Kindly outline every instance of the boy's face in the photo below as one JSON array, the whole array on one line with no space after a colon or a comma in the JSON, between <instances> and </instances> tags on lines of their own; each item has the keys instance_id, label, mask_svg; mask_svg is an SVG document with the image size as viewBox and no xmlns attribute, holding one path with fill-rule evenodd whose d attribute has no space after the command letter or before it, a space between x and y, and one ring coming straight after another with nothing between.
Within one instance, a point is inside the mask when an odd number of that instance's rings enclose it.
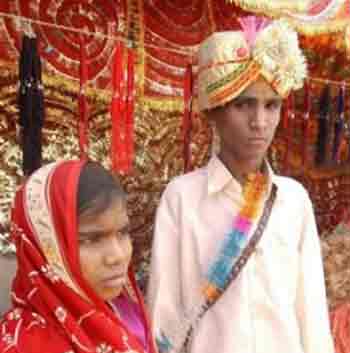
<instances>
[{"instance_id":1,"label":"boy's face","mask_svg":"<svg viewBox=\"0 0 350 353\"><path fill-rule=\"evenodd\" d=\"M224 154L229 155L239 163L260 167L273 138L280 119L282 99L262 77L252 84L239 96L224 106L220 107L208 112L208 116L215 124L221 141L220 150L220 154Z\"/></svg>"}]
</instances>

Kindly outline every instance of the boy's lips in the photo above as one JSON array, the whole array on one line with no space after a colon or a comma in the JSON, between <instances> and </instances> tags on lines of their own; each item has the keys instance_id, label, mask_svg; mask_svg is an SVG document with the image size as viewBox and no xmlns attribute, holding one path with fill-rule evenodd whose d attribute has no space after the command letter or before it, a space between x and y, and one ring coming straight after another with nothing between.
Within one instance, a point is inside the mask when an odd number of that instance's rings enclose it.
<instances>
[{"instance_id":1,"label":"boy's lips","mask_svg":"<svg viewBox=\"0 0 350 353\"><path fill-rule=\"evenodd\" d=\"M267 141L265 138L249 138L248 141L249 144L254 145L265 145Z\"/></svg>"}]
</instances>

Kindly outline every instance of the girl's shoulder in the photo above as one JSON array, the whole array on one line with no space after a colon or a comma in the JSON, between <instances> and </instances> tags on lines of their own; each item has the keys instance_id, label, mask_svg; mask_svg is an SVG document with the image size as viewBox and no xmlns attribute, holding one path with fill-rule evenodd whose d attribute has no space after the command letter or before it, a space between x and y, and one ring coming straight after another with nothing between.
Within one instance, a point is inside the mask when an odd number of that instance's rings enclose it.
<instances>
[{"instance_id":1,"label":"girl's shoulder","mask_svg":"<svg viewBox=\"0 0 350 353\"><path fill-rule=\"evenodd\" d=\"M68 352L71 348L69 344L64 338L64 334L55 326L51 323L47 322L43 317L33 311L27 310L20 308L14 308L5 314L0 323L0 353L35 353L39 352L61 353Z\"/></svg>"}]
</instances>

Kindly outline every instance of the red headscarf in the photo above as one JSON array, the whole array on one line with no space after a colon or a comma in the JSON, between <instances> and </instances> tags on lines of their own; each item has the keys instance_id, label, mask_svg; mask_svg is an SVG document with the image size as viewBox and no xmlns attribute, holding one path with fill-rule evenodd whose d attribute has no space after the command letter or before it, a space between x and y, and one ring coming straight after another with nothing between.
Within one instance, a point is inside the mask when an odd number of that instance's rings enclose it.
<instances>
[{"instance_id":1,"label":"red headscarf","mask_svg":"<svg viewBox=\"0 0 350 353\"><path fill-rule=\"evenodd\" d=\"M77 237L78 230L77 207L77 199L78 181L84 161L68 161L49 164L37 170L17 193L12 214L11 234L16 244L18 268L12 289L13 309L7 313L1 324L1 333L0 352L18 352L22 353L41 352L55 353L92 352L100 353L131 352L135 353L146 351L141 343L115 315L109 307L97 295L81 275ZM155 352L154 346L140 293L136 285L132 271L129 270L129 285L125 291L139 305L145 327L149 353Z\"/></svg>"}]
</instances>

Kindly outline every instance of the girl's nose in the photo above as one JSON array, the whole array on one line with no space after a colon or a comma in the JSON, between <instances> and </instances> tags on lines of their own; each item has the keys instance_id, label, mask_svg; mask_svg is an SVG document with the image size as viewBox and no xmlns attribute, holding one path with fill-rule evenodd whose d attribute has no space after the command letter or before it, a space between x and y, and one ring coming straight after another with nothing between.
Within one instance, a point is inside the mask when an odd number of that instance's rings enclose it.
<instances>
[{"instance_id":1,"label":"girl's nose","mask_svg":"<svg viewBox=\"0 0 350 353\"><path fill-rule=\"evenodd\" d=\"M104 261L107 266L118 264L124 262L128 257L128 248L125 243L126 242L121 241L117 236L111 236L105 244L104 254Z\"/></svg>"}]
</instances>

